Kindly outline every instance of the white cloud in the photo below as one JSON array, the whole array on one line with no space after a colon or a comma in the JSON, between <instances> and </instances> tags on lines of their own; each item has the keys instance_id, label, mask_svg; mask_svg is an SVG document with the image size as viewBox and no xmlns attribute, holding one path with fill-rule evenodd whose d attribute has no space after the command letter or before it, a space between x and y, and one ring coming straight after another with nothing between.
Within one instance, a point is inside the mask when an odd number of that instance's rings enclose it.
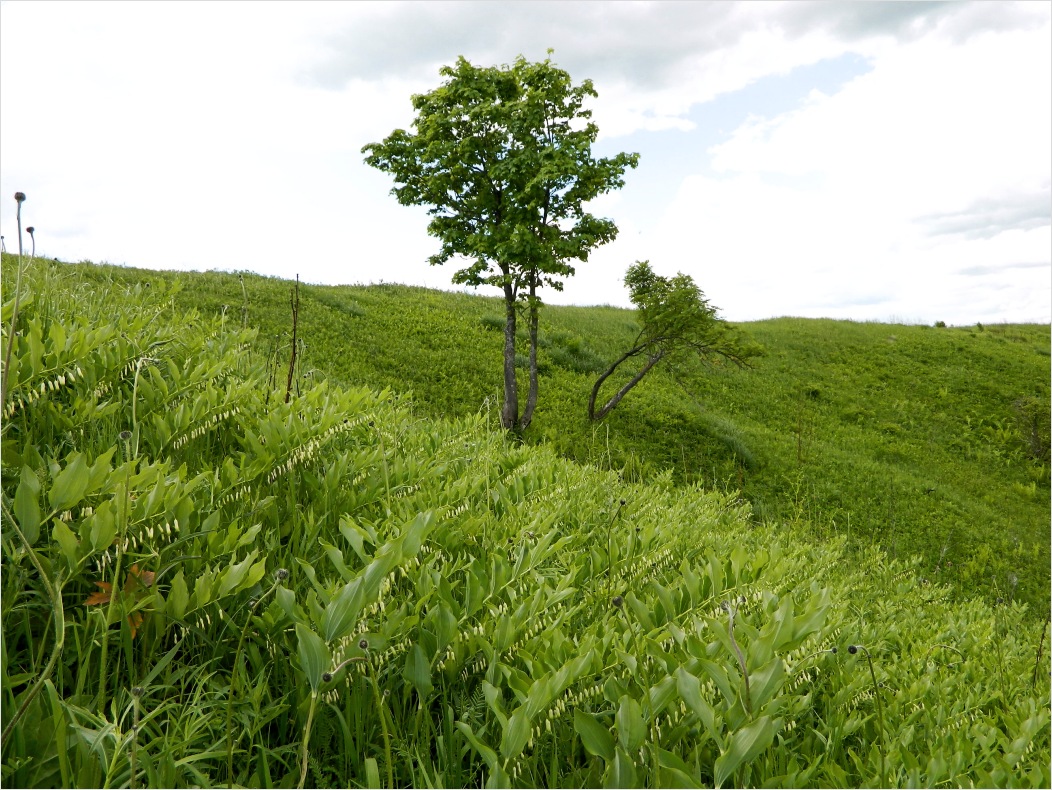
<instances>
[{"instance_id":1,"label":"white cloud","mask_svg":"<svg viewBox=\"0 0 1052 790\"><path fill-rule=\"evenodd\" d=\"M1046 24L1042 30L973 36L966 46L932 36L889 49L874 58L872 71L854 80L833 96L815 95L798 109L777 117L752 119L710 153L718 178L688 178L661 225L660 244L670 251L694 247L706 255L721 255L714 272L700 265L698 282L728 293L720 304L732 315L752 318L782 312L829 316L830 305L841 303L848 314L877 318L894 313L930 317L934 310L948 311L939 294L955 292L946 277L966 261L1048 260L1052 73ZM1010 274L1009 294L996 299L1005 319L1013 314L1013 304L1023 306L1029 318L1049 318L1049 305L1034 304L1032 283ZM789 188L772 185L770 176L812 176L819 187ZM954 308L954 319L966 319L969 310L985 311L985 302L974 295ZM965 236L990 236L980 244L947 236L946 230Z\"/></svg>"},{"instance_id":2,"label":"white cloud","mask_svg":"<svg viewBox=\"0 0 1052 790\"><path fill-rule=\"evenodd\" d=\"M595 213L615 219L621 230L618 241L594 252L552 302L627 304L623 271L634 259L650 259L659 271L690 273L731 319L788 313L885 317L894 314L952 321L968 312L1049 319L1048 289L1034 284L1048 268L1001 268L1022 262L1048 264L1051 177L1049 6L1047 4L843 3L0 3L0 213L8 248L13 249L15 189L28 193L23 224L36 224L39 251L73 261L83 258L169 268L246 268L315 282L399 281L448 288L454 266L428 267L437 242L426 235L426 210L397 204L389 177L363 165L360 147L413 120L410 95L436 87L438 66L462 54L479 63L509 63L518 54L541 59L549 46L574 79L593 78L601 97L593 105L602 136L643 154L639 171L628 173L624 190L595 201ZM779 90L771 75L802 74L801 65L837 62L847 52L867 59L871 71L840 87L826 82L790 112L770 109L772 91ZM714 97L748 97L750 120L735 129L741 115L706 116ZM677 169L671 149L692 156L693 165ZM745 87L766 79L774 87L750 93ZM962 269L989 268L988 274L961 274Z\"/></svg>"}]
</instances>

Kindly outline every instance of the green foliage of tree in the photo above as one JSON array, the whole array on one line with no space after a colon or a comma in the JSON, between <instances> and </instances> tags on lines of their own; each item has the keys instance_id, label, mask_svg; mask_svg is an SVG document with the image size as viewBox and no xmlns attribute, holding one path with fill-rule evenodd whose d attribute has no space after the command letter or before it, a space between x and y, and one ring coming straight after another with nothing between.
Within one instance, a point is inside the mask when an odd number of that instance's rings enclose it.
<instances>
[{"instance_id":1,"label":"green foliage of tree","mask_svg":"<svg viewBox=\"0 0 1052 790\"><path fill-rule=\"evenodd\" d=\"M634 263L626 273L625 280L642 327L631 348L622 354L595 382L588 401L588 415L591 420L600 420L612 411L629 391L639 383L647 373L663 360L689 354L712 364L724 359L745 367L748 359L763 354L760 346L747 338L734 327L719 318L717 308L711 305L690 276L679 273L671 279L655 274L648 261ZM642 356L647 361L628 382L597 411L596 402L602 385L627 360Z\"/></svg>"},{"instance_id":2,"label":"green foliage of tree","mask_svg":"<svg viewBox=\"0 0 1052 790\"><path fill-rule=\"evenodd\" d=\"M502 423L506 429L524 430L531 422L537 399L538 288L548 286L561 290L563 278L574 275L573 261L586 261L591 250L616 238L617 228L611 220L593 216L583 208L588 201L623 185L624 170L637 164L639 155L622 153L610 158L593 158L590 151L599 131L583 103L597 94L590 79L574 86L568 73L545 61L533 64L520 56L511 66L477 67L461 56L455 65L440 69L446 82L431 92L413 96L415 132L398 129L381 142L365 145L366 163L394 176L396 184L392 192L402 205L430 205L428 232L442 241L439 252L429 258L433 266L461 256L469 264L455 273L452 282L474 286L491 285L503 290L506 310ZM526 406L520 418L515 363L517 306L526 303L530 337L529 392Z\"/></svg>"}]
</instances>

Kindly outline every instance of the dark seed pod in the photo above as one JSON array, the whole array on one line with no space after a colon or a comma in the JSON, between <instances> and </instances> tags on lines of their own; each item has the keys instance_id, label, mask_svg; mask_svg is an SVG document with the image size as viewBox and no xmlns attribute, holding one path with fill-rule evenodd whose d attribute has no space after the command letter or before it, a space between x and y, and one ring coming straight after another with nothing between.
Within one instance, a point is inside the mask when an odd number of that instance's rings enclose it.
<instances>
[{"instance_id":1,"label":"dark seed pod","mask_svg":"<svg viewBox=\"0 0 1052 790\"><path fill-rule=\"evenodd\" d=\"M289 574L288 570L284 568L279 568L275 574L277 580L282 581L288 578Z\"/></svg>"},{"instance_id":2,"label":"dark seed pod","mask_svg":"<svg viewBox=\"0 0 1052 790\"><path fill-rule=\"evenodd\" d=\"M362 650L368 650L369 644L367 640L363 638L358 643L358 647Z\"/></svg>"},{"instance_id":3,"label":"dark seed pod","mask_svg":"<svg viewBox=\"0 0 1052 790\"><path fill-rule=\"evenodd\" d=\"M611 604L616 608L622 608L624 600L622 596L617 595L612 598Z\"/></svg>"},{"instance_id":4,"label":"dark seed pod","mask_svg":"<svg viewBox=\"0 0 1052 790\"><path fill-rule=\"evenodd\" d=\"M855 645L849 645L848 648L848 652L853 655L857 653L859 648Z\"/></svg>"},{"instance_id":5,"label":"dark seed pod","mask_svg":"<svg viewBox=\"0 0 1052 790\"><path fill-rule=\"evenodd\" d=\"M331 682L333 675L328 672L324 672L321 677L322 682L326 683Z\"/></svg>"}]
</instances>

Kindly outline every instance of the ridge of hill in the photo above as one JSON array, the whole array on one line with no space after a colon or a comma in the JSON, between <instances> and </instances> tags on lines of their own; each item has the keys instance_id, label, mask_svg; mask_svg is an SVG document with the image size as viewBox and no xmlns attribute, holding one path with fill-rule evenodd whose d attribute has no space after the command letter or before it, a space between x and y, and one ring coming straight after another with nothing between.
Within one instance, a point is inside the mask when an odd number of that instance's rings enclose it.
<instances>
[{"instance_id":1,"label":"ridge of hill","mask_svg":"<svg viewBox=\"0 0 1052 790\"><path fill-rule=\"evenodd\" d=\"M1026 601L1040 618L1048 614L1050 595L1049 481L1050 329L1046 324L933 327L817 319L781 318L739 324L768 351L751 369L687 366L673 372L658 367L600 424L585 418L586 397L599 373L628 347L638 330L631 309L546 306L541 314L540 399L534 422L523 438L530 443L549 443L561 456L619 471L626 481L643 481L668 468L676 481L742 493L757 520L794 525L819 538L844 534L850 547L879 546L894 557L920 556L924 575L963 593ZM388 284L365 286L300 286L298 382L315 372L341 382L412 393L415 410L430 417L487 414L494 425L501 401L502 302L499 298ZM277 378L286 375L291 337L290 282L246 273L181 273L83 265L83 276L129 282L180 282L174 304L259 328Z\"/></svg>"},{"instance_id":2,"label":"ridge of hill","mask_svg":"<svg viewBox=\"0 0 1052 790\"><path fill-rule=\"evenodd\" d=\"M558 457L552 444L518 445L492 426L485 414L421 418L408 398L300 370L290 394L265 337L226 314L183 310L180 299L204 301L203 278L148 275L32 261L18 279L4 259L2 344L10 350L2 437L3 539L2 612L3 785L24 787L183 786L321 787L956 786L1049 786L1048 623L1033 621L1019 601L953 600L949 586L919 577L920 564L860 546L846 563L846 535L808 541L804 523L754 522L740 497L644 470L646 481ZM15 281L21 283L17 335L12 335ZM269 285L246 278L246 294Z\"/></svg>"}]
</instances>

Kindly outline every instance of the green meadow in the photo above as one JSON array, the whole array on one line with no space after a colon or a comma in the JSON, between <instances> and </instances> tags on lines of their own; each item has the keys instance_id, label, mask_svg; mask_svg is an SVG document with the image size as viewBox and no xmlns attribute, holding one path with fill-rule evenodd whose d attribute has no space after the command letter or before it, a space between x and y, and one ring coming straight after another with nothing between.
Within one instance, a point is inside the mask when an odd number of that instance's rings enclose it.
<instances>
[{"instance_id":1,"label":"green meadow","mask_svg":"<svg viewBox=\"0 0 1052 790\"><path fill-rule=\"evenodd\" d=\"M2 449L3 523L3 785L24 787L475 787L730 787L1049 786L1049 327L1044 325L926 326L786 318L740 324L766 351L749 369L691 364L656 369L601 423L587 421L585 403L593 382L638 333L632 310L546 306L541 313L540 400L533 423L521 438L500 432L502 300L395 285L325 287L299 284L293 369L293 282L242 273L180 273L34 260L3 256L3 347L6 354Z\"/></svg>"}]
</instances>

